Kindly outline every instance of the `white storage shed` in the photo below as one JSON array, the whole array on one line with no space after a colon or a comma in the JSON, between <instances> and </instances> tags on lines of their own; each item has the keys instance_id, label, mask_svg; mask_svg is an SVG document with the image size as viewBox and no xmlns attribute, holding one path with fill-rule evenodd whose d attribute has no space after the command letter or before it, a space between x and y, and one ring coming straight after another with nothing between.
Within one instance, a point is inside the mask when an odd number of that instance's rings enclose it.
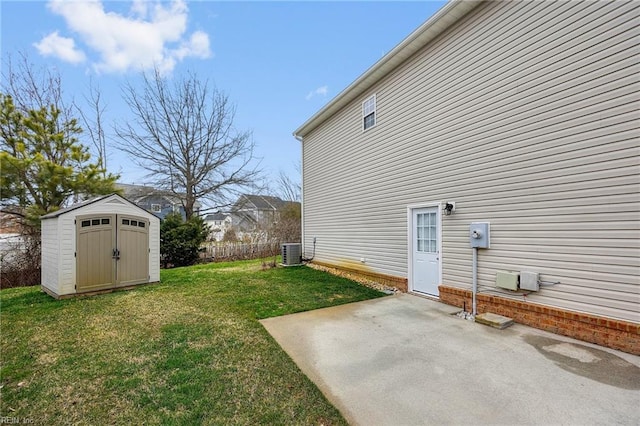
<instances>
[{"instance_id":1,"label":"white storage shed","mask_svg":"<svg viewBox=\"0 0 640 426\"><path fill-rule=\"evenodd\" d=\"M106 291L145 283L158 282L160 278L160 219L154 215L116 194L112 194L92 199L41 217L42 221L42 272L41 281L42 289L55 298L66 297L78 294Z\"/></svg>"}]
</instances>

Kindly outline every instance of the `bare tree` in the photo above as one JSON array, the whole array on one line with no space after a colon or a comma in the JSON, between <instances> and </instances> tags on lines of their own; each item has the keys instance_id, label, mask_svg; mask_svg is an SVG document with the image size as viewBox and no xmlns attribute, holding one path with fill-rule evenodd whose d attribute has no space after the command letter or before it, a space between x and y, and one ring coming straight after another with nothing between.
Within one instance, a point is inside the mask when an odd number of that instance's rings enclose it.
<instances>
[{"instance_id":1,"label":"bare tree","mask_svg":"<svg viewBox=\"0 0 640 426\"><path fill-rule=\"evenodd\" d=\"M64 96L62 80L58 71L54 68L34 65L25 52L18 52L15 58L7 53L3 64L1 92L12 97L13 103L20 112L25 113L45 107L53 106L60 112L56 123L56 131L66 131L64 123L68 123L79 115L84 125L83 129L92 143L94 153L103 169L103 177L107 176L107 168L106 141L104 125L102 118L105 110L99 88L91 82L89 86L89 95L84 96L88 104L90 113L86 113L85 109L76 104L72 99ZM71 136L65 132L65 137Z\"/></svg>"},{"instance_id":2,"label":"bare tree","mask_svg":"<svg viewBox=\"0 0 640 426\"><path fill-rule=\"evenodd\" d=\"M107 172L107 146L103 119L106 107L102 102L101 93L99 87L94 85L92 80L90 80L88 89L90 94L83 96L90 110L90 114L85 112L83 108L76 106L82 120L85 129L92 144L99 162L104 169L103 173L106 178Z\"/></svg>"},{"instance_id":3,"label":"bare tree","mask_svg":"<svg viewBox=\"0 0 640 426\"><path fill-rule=\"evenodd\" d=\"M301 186L299 182L299 179L293 178L288 174L281 170L280 170L275 182L276 186L276 192L279 197L286 201L300 201L301 195ZM299 165L297 165L296 168L299 176Z\"/></svg>"},{"instance_id":4,"label":"bare tree","mask_svg":"<svg viewBox=\"0 0 640 426\"><path fill-rule=\"evenodd\" d=\"M275 194L286 202L278 211L278 219L273 225L270 233L275 240L281 243L288 242L299 242L301 239L301 206L300 202L301 196L300 174L301 170L299 161L295 166L297 174L287 174L281 169L274 183Z\"/></svg>"},{"instance_id":5,"label":"bare tree","mask_svg":"<svg viewBox=\"0 0 640 426\"><path fill-rule=\"evenodd\" d=\"M280 208L279 215L279 220L273 225L273 235L277 241L281 243L288 242L301 242L301 203L300 205L301 193L300 177L301 167L299 162L295 165L296 175L288 174L281 170L280 171L275 181L276 193L280 198L286 201L286 204Z\"/></svg>"},{"instance_id":6,"label":"bare tree","mask_svg":"<svg viewBox=\"0 0 640 426\"><path fill-rule=\"evenodd\" d=\"M281 243L290 242L301 242L301 203L294 201L289 201L279 210L278 221L274 223L271 232L272 238Z\"/></svg>"},{"instance_id":7,"label":"bare tree","mask_svg":"<svg viewBox=\"0 0 640 426\"><path fill-rule=\"evenodd\" d=\"M55 68L45 67L37 67L31 63L26 53L18 52L16 60L8 53L4 59L2 77L1 92L11 97L17 110L26 114L33 110L38 110L43 107L53 106L60 112L56 125L56 131L65 131L64 123L68 122L74 118L74 106L72 102L66 102L63 92L61 77Z\"/></svg>"},{"instance_id":8,"label":"bare tree","mask_svg":"<svg viewBox=\"0 0 640 426\"><path fill-rule=\"evenodd\" d=\"M123 88L124 96L134 115L133 121L115 129L123 150L129 154L134 162L149 172L158 187L170 191L181 200L188 219L194 214L194 203L199 199L206 199L218 204L226 204L229 196L256 181L259 172L255 167L253 152L254 146L250 132L239 132L234 127L235 108L230 103L227 96L192 74L176 80L173 84L156 70L152 75L143 74L143 84L141 89L137 89L130 83Z\"/></svg>"}]
</instances>

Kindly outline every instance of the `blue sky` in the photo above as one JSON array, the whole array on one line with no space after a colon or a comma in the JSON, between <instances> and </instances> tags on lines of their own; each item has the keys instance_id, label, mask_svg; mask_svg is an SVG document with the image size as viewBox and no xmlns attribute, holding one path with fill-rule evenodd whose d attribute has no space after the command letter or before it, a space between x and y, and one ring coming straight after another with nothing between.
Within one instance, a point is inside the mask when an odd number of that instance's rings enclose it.
<instances>
[{"instance_id":1,"label":"blue sky","mask_svg":"<svg viewBox=\"0 0 640 426\"><path fill-rule=\"evenodd\" d=\"M60 72L66 96L80 102L87 93L90 78L99 85L107 107L105 118L108 123L126 121L130 114L122 100L120 87L125 81L137 85L141 71L155 62L162 64L168 76L178 76L189 71L209 80L236 105L236 128L252 131L258 157L267 176L274 176L281 170L293 175L300 156L300 144L291 136L294 130L427 19L446 2L441 1L383 2L238 2L232 1L164 2L125 1L71 2L55 1L4 1L0 2L2 59L23 51L36 66L54 67ZM130 160L111 146L109 150L109 170L122 175L121 182L142 184L144 173L132 165Z\"/></svg>"}]
</instances>

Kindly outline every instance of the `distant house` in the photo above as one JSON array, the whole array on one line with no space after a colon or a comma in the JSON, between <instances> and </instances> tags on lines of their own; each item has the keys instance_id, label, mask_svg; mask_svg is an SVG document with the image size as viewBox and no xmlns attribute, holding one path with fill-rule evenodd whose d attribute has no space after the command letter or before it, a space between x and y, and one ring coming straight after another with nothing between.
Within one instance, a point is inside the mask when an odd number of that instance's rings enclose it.
<instances>
[{"instance_id":1,"label":"distant house","mask_svg":"<svg viewBox=\"0 0 640 426\"><path fill-rule=\"evenodd\" d=\"M277 236L275 232L283 212L292 207L300 209L300 203L285 201L278 197L262 195L242 194L232 206L229 212L217 212L204 217L205 223L211 227L210 239L217 241L221 241L227 231L232 229L237 239L248 239L254 241L261 241Z\"/></svg>"},{"instance_id":2,"label":"distant house","mask_svg":"<svg viewBox=\"0 0 640 426\"><path fill-rule=\"evenodd\" d=\"M232 227L232 216L226 213L216 212L218 213L209 214L204 217L204 221L210 228L210 239L213 241L221 241L223 238L226 231Z\"/></svg>"},{"instance_id":3,"label":"distant house","mask_svg":"<svg viewBox=\"0 0 640 426\"><path fill-rule=\"evenodd\" d=\"M518 322L619 349L640 353L640 139L638 135L640 87L638 74L640 3L631 1L598 2L476 1L452 0L298 128L293 135L302 142L303 198L303 245L307 254L316 246L314 262L359 273L469 310L477 288L478 312L491 312L509 316ZM482 236L485 248L473 249Z\"/></svg>"},{"instance_id":4,"label":"distant house","mask_svg":"<svg viewBox=\"0 0 640 426\"><path fill-rule=\"evenodd\" d=\"M17 216L13 214L2 212L0 212L0 234L20 234L24 231L21 223Z\"/></svg>"},{"instance_id":5,"label":"distant house","mask_svg":"<svg viewBox=\"0 0 640 426\"><path fill-rule=\"evenodd\" d=\"M127 184L117 183L116 188L123 190L123 197L162 219L167 215L171 213L178 212L185 218L185 212L182 203L181 198L170 192L165 190L161 190L150 186ZM197 201L194 207L194 213L198 215L202 205Z\"/></svg>"},{"instance_id":6,"label":"distant house","mask_svg":"<svg viewBox=\"0 0 640 426\"><path fill-rule=\"evenodd\" d=\"M286 216L291 209L300 211L300 203L286 201L274 196L243 194L238 199L231 208L229 213L230 227L236 232L236 236L240 239L250 239L254 241L263 241L267 239L279 238L279 225L284 211Z\"/></svg>"},{"instance_id":7,"label":"distant house","mask_svg":"<svg viewBox=\"0 0 640 426\"><path fill-rule=\"evenodd\" d=\"M231 213L233 220L233 225L237 231L244 232L252 232L267 229L277 223L279 216L279 211L288 203L278 197L270 196L242 194L231 208Z\"/></svg>"},{"instance_id":8,"label":"distant house","mask_svg":"<svg viewBox=\"0 0 640 426\"><path fill-rule=\"evenodd\" d=\"M0 212L0 263L12 259L20 252L24 252L26 248L25 242L23 234L24 230L20 222L15 215Z\"/></svg>"}]
</instances>

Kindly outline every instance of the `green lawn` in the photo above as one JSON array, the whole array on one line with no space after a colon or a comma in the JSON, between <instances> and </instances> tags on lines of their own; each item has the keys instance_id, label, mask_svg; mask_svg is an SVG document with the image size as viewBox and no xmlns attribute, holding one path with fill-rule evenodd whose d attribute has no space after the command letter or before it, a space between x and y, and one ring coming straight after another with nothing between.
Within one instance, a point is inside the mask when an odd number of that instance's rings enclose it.
<instances>
[{"instance_id":1,"label":"green lawn","mask_svg":"<svg viewBox=\"0 0 640 426\"><path fill-rule=\"evenodd\" d=\"M162 271L162 283L104 295L60 301L54 300L35 287L0 291L1 392L0 415L41 424L83 424L90 425L123 424L345 424L343 418L262 327L258 319L378 297L383 294L353 282L305 267L261 269L262 261L202 265Z\"/></svg>"}]
</instances>

